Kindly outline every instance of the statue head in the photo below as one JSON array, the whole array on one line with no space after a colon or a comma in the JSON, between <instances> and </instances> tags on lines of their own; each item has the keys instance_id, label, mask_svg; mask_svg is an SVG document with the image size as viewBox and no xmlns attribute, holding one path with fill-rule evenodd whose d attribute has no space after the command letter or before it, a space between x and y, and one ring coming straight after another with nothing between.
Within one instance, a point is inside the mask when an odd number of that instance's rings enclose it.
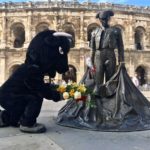
<instances>
[{"instance_id":1,"label":"statue head","mask_svg":"<svg viewBox=\"0 0 150 150\"><path fill-rule=\"evenodd\" d=\"M99 12L96 14L96 18L99 19L103 27L109 27L109 22L111 17L114 16L114 12L111 10L107 10L105 11Z\"/></svg>"}]
</instances>

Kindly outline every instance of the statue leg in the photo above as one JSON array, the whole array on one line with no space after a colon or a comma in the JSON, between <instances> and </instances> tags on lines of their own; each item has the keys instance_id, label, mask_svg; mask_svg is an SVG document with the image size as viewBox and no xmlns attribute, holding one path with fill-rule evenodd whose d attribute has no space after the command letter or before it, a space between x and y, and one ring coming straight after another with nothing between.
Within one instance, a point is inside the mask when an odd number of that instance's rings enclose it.
<instances>
[{"instance_id":1,"label":"statue leg","mask_svg":"<svg viewBox=\"0 0 150 150\"><path fill-rule=\"evenodd\" d=\"M105 64L106 72L106 82L115 74L116 68L116 58L114 52L112 53L108 53L110 54L106 56L108 56Z\"/></svg>"},{"instance_id":2,"label":"statue leg","mask_svg":"<svg viewBox=\"0 0 150 150\"><path fill-rule=\"evenodd\" d=\"M96 54L95 59L96 72L95 79L95 87L93 93L94 91L95 95L99 95L99 87L102 83L103 85L104 79L104 64L105 60L104 62L104 57L102 53L103 52L98 52L100 53Z\"/></svg>"}]
</instances>

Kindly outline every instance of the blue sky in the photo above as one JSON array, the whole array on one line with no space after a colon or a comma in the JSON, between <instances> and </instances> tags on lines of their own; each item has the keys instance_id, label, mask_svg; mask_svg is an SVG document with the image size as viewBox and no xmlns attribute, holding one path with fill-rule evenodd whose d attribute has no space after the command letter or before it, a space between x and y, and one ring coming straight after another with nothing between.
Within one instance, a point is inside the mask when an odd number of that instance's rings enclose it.
<instances>
[{"instance_id":1,"label":"blue sky","mask_svg":"<svg viewBox=\"0 0 150 150\"><path fill-rule=\"evenodd\" d=\"M93 2L108 2L112 3L125 4L133 5L142 6L150 6L150 0L90 0ZM32 1L30 0L0 0L0 2L9 2L10 1L15 2L30 1ZM80 2L84 2L87 0L77 0ZM33 1L39 1L39 0L31 0ZM47 1L45 0L40 0L42 1ZM65 0L67 1L69 0Z\"/></svg>"}]
</instances>

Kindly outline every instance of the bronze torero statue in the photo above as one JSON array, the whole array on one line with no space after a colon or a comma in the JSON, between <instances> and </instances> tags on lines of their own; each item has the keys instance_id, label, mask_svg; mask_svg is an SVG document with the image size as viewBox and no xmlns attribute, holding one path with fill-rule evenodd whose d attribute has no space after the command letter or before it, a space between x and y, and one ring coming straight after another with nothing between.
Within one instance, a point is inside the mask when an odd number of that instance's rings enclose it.
<instances>
[{"instance_id":1,"label":"bronze torero statue","mask_svg":"<svg viewBox=\"0 0 150 150\"><path fill-rule=\"evenodd\" d=\"M111 10L98 13L96 17L101 21L102 26L93 31L92 36L91 42L92 54L91 56L93 65L89 58L88 66L89 67L85 73L81 82L85 84L89 88L94 89L94 94L88 94L86 99L78 101L71 98L63 108L59 111L57 119L57 123L60 125L82 129L94 130L99 131L131 131L146 130L150 130L150 103L144 96L136 87L131 80L130 76L128 74L125 66L123 62L124 60L124 51L122 39L121 32L118 28L109 26L110 17L115 14ZM116 68L116 57L114 51L115 47L118 49L118 60L120 64L117 70ZM94 65L96 66L96 84L92 74L94 70L92 70ZM103 85L104 77L107 82ZM90 78L90 72L92 76Z\"/></svg>"},{"instance_id":2,"label":"bronze torero statue","mask_svg":"<svg viewBox=\"0 0 150 150\"><path fill-rule=\"evenodd\" d=\"M94 93L97 94L98 94L99 85L103 84L104 80L104 73L105 75L105 80L106 82L114 75L116 66L116 59L114 49L117 48L118 50L118 61L119 63L124 61L124 49L121 32L119 28L115 27L110 27L109 23L112 15L113 16L114 16L114 12L110 10L106 10L108 11L105 11L97 13L96 18L98 18L100 21L101 25L100 27L95 29L92 33L91 42L90 41L90 46L92 49L91 56L91 60L93 64L93 67L95 64L96 70L96 78L95 76L96 85L94 89Z\"/></svg>"}]
</instances>

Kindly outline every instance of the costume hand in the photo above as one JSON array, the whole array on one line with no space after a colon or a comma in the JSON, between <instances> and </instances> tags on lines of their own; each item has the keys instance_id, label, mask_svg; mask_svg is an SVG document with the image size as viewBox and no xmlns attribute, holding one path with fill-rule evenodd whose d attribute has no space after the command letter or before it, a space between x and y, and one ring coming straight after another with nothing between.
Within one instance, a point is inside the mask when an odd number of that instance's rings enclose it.
<instances>
[{"instance_id":1,"label":"costume hand","mask_svg":"<svg viewBox=\"0 0 150 150\"><path fill-rule=\"evenodd\" d=\"M64 99L61 93L60 93L56 91L55 94L55 96L53 96L53 101L56 102L63 100L64 100Z\"/></svg>"},{"instance_id":2,"label":"costume hand","mask_svg":"<svg viewBox=\"0 0 150 150\"><path fill-rule=\"evenodd\" d=\"M63 100L65 100L62 93L60 93L60 101Z\"/></svg>"},{"instance_id":3,"label":"costume hand","mask_svg":"<svg viewBox=\"0 0 150 150\"><path fill-rule=\"evenodd\" d=\"M56 102L60 101L61 99L62 101L62 95L60 94L61 93L56 90L57 85L53 85L48 83L45 83L43 89L42 90L42 94L44 98L55 101Z\"/></svg>"}]
</instances>

